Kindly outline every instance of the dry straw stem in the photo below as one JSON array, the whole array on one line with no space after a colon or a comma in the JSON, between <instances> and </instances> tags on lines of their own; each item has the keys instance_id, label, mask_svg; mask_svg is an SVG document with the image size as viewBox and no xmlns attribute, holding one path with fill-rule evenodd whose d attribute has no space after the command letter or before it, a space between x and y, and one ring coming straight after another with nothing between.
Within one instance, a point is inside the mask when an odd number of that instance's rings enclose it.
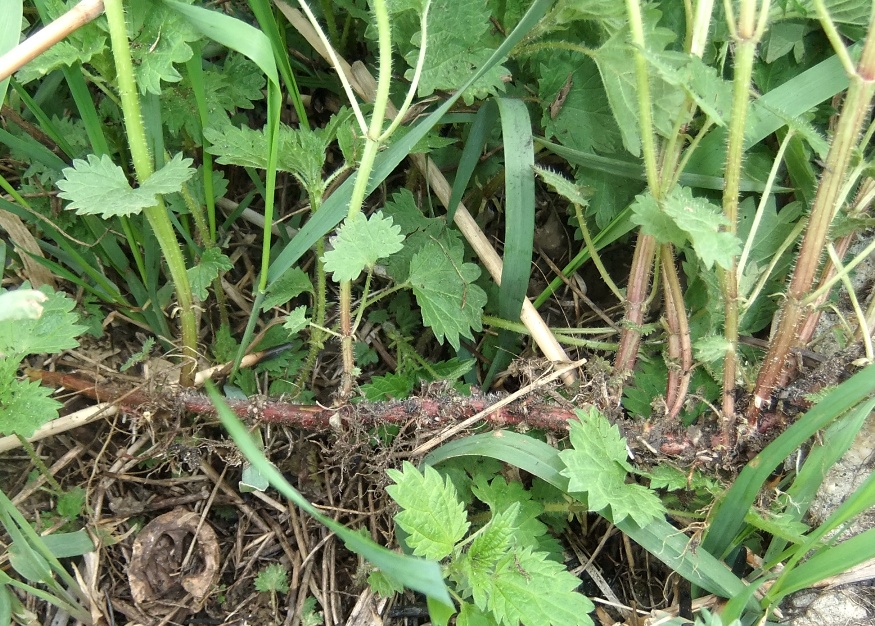
<instances>
[{"instance_id":1,"label":"dry straw stem","mask_svg":"<svg viewBox=\"0 0 875 626\"><path fill-rule=\"evenodd\" d=\"M71 430L97 420L116 415L119 407L106 403L102 403L91 407L87 408L49 422L40 427L28 441L33 442ZM0 438L0 453L20 447L21 443L17 436L12 435Z\"/></svg>"},{"instance_id":2,"label":"dry straw stem","mask_svg":"<svg viewBox=\"0 0 875 626\"><path fill-rule=\"evenodd\" d=\"M103 0L82 0L80 3L8 52L0 57L0 81L5 80L24 65L35 58L79 28L93 20L103 12L104 8Z\"/></svg>"},{"instance_id":3,"label":"dry straw stem","mask_svg":"<svg viewBox=\"0 0 875 626\"><path fill-rule=\"evenodd\" d=\"M454 221L496 283L500 284L503 265L502 260L461 201L454 215ZM570 359L529 299L525 298L519 319L526 327L545 357L554 362L568 363ZM376 82L364 65L357 62L352 68L342 57L334 56L337 60L336 71L346 76L356 92L367 101L372 101L376 92ZM331 57L314 29L302 13L280 0L274 0L277 6L296 29L325 60L331 63ZM422 154L414 154L409 157L423 173L439 200L447 207L451 194L451 186L437 167ZM562 375L563 380L568 386L576 381L574 368L567 368ZM389 117L394 117L397 112L390 103L386 112Z\"/></svg>"}]
</instances>

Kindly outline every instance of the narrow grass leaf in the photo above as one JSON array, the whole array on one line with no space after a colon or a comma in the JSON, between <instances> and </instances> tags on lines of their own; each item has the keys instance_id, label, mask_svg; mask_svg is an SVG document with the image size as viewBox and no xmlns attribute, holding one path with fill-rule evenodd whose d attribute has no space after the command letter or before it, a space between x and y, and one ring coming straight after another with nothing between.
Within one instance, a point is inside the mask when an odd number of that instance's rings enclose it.
<instances>
[{"instance_id":1,"label":"narrow grass leaf","mask_svg":"<svg viewBox=\"0 0 875 626\"><path fill-rule=\"evenodd\" d=\"M503 268L499 293L499 314L510 321L518 321L528 285L533 253L535 210L534 177L534 158L530 119L525 103L518 99L498 98L497 103L501 118L505 166L505 234Z\"/></svg>"},{"instance_id":2,"label":"narrow grass leaf","mask_svg":"<svg viewBox=\"0 0 875 626\"><path fill-rule=\"evenodd\" d=\"M447 220L451 221L469 183L474 170L479 162L482 152L496 119L497 111L495 99L490 99L478 109L475 119L470 125L468 135L459 162L453 182L451 195L447 209Z\"/></svg>"},{"instance_id":3,"label":"narrow grass leaf","mask_svg":"<svg viewBox=\"0 0 875 626\"><path fill-rule=\"evenodd\" d=\"M24 135L20 137L13 135L4 129L0 129L0 143L4 144L10 149L20 153L24 156L27 161L40 163L52 170L60 171L69 165L50 150L38 142L29 135Z\"/></svg>"},{"instance_id":4,"label":"narrow grass leaf","mask_svg":"<svg viewBox=\"0 0 875 626\"><path fill-rule=\"evenodd\" d=\"M92 95L89 90L85 80L81 64L77 62L72 66L62 68L66 80L89 139L93 153L101 155L110 153L109 146L105 136L102 123L97 111ZM74 153L71 157L79 156Z\"/></svg>"},{"instance_id":5,"label":"narrow grass leaf","mask_svg":"<svg viewBox=\"0 0 875 626\"><path fill-rule=\"evenodd\" d=\"M452 601L443 579L439 565L435 562L397 554L377 544L370 539L349 529L321 513L301 495L264 456L255 443L246 428L231 411L215 387L207 382L208 393L224 426L251 464L269 480L272 486L297 506L312 516L341 538L349 549L362 556L397 580L402 581L409 588L422 593L447 606L452 606Z\"/></svg>"},{"instance_id":6,"label":"narrow grass leaf","mask_svg":"<svg viewBox=\"0 0 875 626\"><path fill-rule=\"evenodd\" d=\"M585 152L550 142L540 137L535 137L535 142L540 146L576 165L584 168L621 176L635 180L646 181L646 176L643 166L638 162L627 161ZM679 183L689 187L722 191L725 185L723 178L718 176L711 176L695 173L683 172L679 178ZM747 192L765 192L765 183L743 179L740 182L740 190ZM776 186L771 186L772 193L781 192L790 192L791 188Z\"/></svg>"},{"instance_id":7,"label":"narrow grass leaf","mask_svg":"<svg viewBox=\"0 0 875 626\"><path fill-rule=\"evenodd\" d=\"M75 152L63 133L46 113L17 81L13 80L11 82L16 94L34 117L39 123L39 128L70 158L77 156Z\"/></svg>"},{"instance_id":8,"label":"narrow grass leaf","mask_svg":"<svg viewBox=\"0 0 875 626\"><path fill-rule=\"evenodd\" d=\"M780 586L776 585L772 588L767 596L772 601L778 603L780 599L793 592L810 587L827 578L845 572L857 565L875 557L875 528L872 528L841 543L824 548L821 552L812 556L803 563L798 565L784 577Z\"/></svg>"},{"instance_id":9,"label":"narrow grass leaf","mask_svg":"<svg viewBox=\"0 0 875 626\"><path fill-rule=\"evenodd\" d=\"M23 10L23 0L7 0L4 4L4 18L0 24L0 57L19 44ZM4 102L10 80L8 77L0 82L0 105Z\"/></svg>"},{"instance_id":10,"label":"narrow grass leaf","mask_svg":"<svg viewBox=\"0 0 875 626\"><path fill-rule=\"evenodd\" d=\"M306 112L296 80L290 62L290 56L287 51L286 44L281 35L270 5L267 0L249 0L249 4L262 30L269 40L279 70L296 111L302 128L309 129L310 127Z\"/></svg>"},{"instance_id":11,"label":"narrow grass leaf","mask_svg":"<svg viewBox=\"0 0 875 626\"><path fill-rule=\"evenodd\" d=\"M779 497L779 501L786 503L785 513L800 521L807 512L816 493L822 484L827 472L849 449L870 413L866 405L861 405L853 410L830 426L819 439L819 443L811 448L801 469L797 474L791 486ZM788 543L780 537L774 537L763 558L765 568L770 568L772 560L780 555Z\"/></svg>"},{"instance_id":12,"label":"narrow grass leaf","mask_svg":"<svg viewBox=\"0 0 875 626\"><path fill-rule=\"evenodd\" d=\"M702 544L702 549L721 558L730 548L738 532L744 526L744 517L758 496L764 483L776 467L819 430L870 395L875 387L875 365L870 365L834 389L747 464L717 507Z\"/></svg>"}]
</instances>

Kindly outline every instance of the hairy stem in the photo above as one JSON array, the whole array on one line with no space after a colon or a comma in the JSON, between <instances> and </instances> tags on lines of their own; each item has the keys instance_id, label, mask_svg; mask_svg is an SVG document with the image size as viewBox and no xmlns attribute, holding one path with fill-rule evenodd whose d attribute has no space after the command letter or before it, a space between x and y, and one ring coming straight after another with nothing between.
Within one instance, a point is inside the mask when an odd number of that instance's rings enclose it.
<instances>
[{"instance_id":1,"label":"hairy stem","mask_svg":"<svg viewBox=\"0 0 875 626\"><path fill-rule=\"evenodd\" d=\"M640 233L633 256L626 296L626 310L619 348L614 363L614 373L627 372L633 368L636 360L641 337L639 329L643 321L645 310L644 304L650 280L657 244L653 236ZM658 201L662 197L661 183L657 166L657 152L652 119L650 87L646 61L641 52L646 47L640 6L638 0L626 0L626 6L630 24L631 42L635 48L634 52L642 154L648 185L652 194Z\"/></svg>"},{"instance_id":2,"label":"hairy stem","mask_svg":"<svg viewBox=\"0 0 875 626\"><path fill-rule=\"evenodd\" d=\"M761 33L757 27L757 0L743 0L740 5L737 22L730 25L735 40L735 54L732 104L724 179L723 210L727 223L725 230L734 235L737 231L738 209L744 147L744 131L749 102L749 92L756 47ZM724 334L727 344L724 360L721 427L724 445L733 446L735 439L735 392L737 373L737 354L739 323L738 272L737 258L733 258L729 268L720 268L718 272L724 301ZM767 4L761 10L768 12Z\"/></svg>"},{"instance_id":3,"label":"hairy stem","mask_svg":"<svg viewBox=\"0 0 875 626\"><path fill-rule=\"evenodd\" d=\"M105 0L105 10L109 27L127 138L136 175L139 182L144 182L154 173L153 161L148 149L137 90L135 82L122 0ZM197 351L197 323L190 286L182 253L162 198L157 205L144 209L144 213L159 243L175 287L179 307L183 360L180 382L183 386L191 386L194 381Z\"/></svg>"},{"instance_id":4,"label":"hairy stem","mask_svg":"<svg viewBox=\"0 0 875 626\"><path fill-rule=\"evenodd\" d=\"M849 164L864 122L868 119L870 106L875 88L875 12L873 12L859 65L849 78L849 86L811 212L810 218L780 316L779 326L759 374L754 392L754 399L748 413L749 422L756 423L761 408L769 404L774 387L781 378L789 352L797 338L797 332L807 313L804 302L810 290L826 244L830 225L842 200Z\"/></svg>"}]
</instances>

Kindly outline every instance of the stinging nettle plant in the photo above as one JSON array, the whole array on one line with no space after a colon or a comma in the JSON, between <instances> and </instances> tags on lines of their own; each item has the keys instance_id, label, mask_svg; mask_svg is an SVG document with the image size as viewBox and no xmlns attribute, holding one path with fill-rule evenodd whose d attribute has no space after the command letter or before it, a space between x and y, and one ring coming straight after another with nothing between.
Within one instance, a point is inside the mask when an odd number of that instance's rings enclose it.
<instances>
[{"instance_id":1,"label":"stinging nettle plant","mask_svg":"<svg viewBox=\"0 0 875 626\"><path fill-rule=\"evenodd\" d=\"M368 308L412 290L423 323L458 353L486 323L504 332L489 347L498 354L511 349L505 333L531 332L524 299L533 255L535 149L563 172L537 167L538 175L569 202L569 217L585 243L563 274L570 276L589 258L625 309L612 366L627 414L649 418L654 397L662 396L668 417L691 419L690 400L702 395L716 407L723 435L713 443L730 449L738 433L737 389L752 392L748 418L751 427L787 377L789 349L810 339L818 308L870 250L843 265L849 239L864 222L873 196L866 149L873 129L866 126L875 72L871 6L831 7L820 1L789 6L743 0L736 3L533 2L529 9L464 2L372 3L378 74L368 120L353 92L363 86L333 48L343 42L333 15L324 15L329 37L322 33L316 15L304 8L353 108L336 113L323 129L310 128L284 43L267 1L249 2L262 30L198 6L178 2L130 3L127 25L121 0L107 1L107 35L82 33L73 62L62 70L85 120L90 98L84 75L103 93L127 137L106 139L102 128L70 128L40 112L40 103L14 82L14 96L57 137L66 159L30 148L54 174L47 179L82 219L72 227L89 231L97 253L79 250L20 191L2 181L15 202L4 199L3 209L34 220L53 237L54 268L90 295L148 322L169 346L175 340L163 308L179 305L184 383L191 382L199 332L198 305L215 294L224 332L231 333L220 279L232 263L219 247L224 228L214 209L223 181L211 163L243 165L265 203L261 266L247 328L235 349L240 359L261 316L303 294L312 294L311 310L299 305L285 318L285 340L309 328L309 345L293 383L303 389L329 334L339 336L343 363L342 396L348 396L358 375L353 338ZM468 131L447 208L458 224L467 212L455 205L473 179L481 184L480 154L497 148L491 127L501 115L503 162L490 161L506 191L505 266L484 265L501 286L497 315L483 316L488 299L460 236L442 217L426 217L408 190L393 193L368 217L363 209L370 194L423 139L434 158L447 157L431 130L457 99L479 104L477 115L460 118ZM739 596L740 580L721 578L720 563L753 528L776 533L766 562L789 564L759 604L763 612L816 577L801 558L833 570L848 553L860 554L861 539L833 551L822 538L870 502L868 482L844 510L808 535L746 517L768 472L814 433L809 427L767 450L748 484L729 492L714 510L698 562L677 551L671 564L704 589ZM588 493L588 504L657 555L671 527L658 517L620 516L580 478L598 464L522 439L556 468L551 484L568 492ZM845 73L848 87L827 143L806 112L845 87L810 88L808 79L776 63L790 54L810 71ZM271 235L277 172L292 174L306 196L310 214L291 240ZM807 416L823 427L837 418L856 424L867 396L865 376L848 387L855 393ZM263 80L248 83L222 104L215 95L259 71L267 77L267 118L263 131L241 126L237 114L262 97ZM631 267L625 282L599 251L637 228ZM462 88L419 123L403 122L415 98L464 84ZM801 21L835 49L834 65L789 38ZM391 125L392 58L397 52L409 65L404 100ZM205 33L244 56L205 69L201 36ZM507 541L488 565L523 580L529 569ZM456 379L473 368L473 361L457 357L439 364L418 364L434 378ZM779 310L766 357L740 349L741 337L763 331ZM340 329L326 328L329 274L339 286ZM858 334L871 361L873 314L858 305ZM280 124L281 88L291 96L301 126L295 129ZM494 609L494 600L466 593L463 567L449 576L478 610ZM473 31L478 39L449 51L434 42ZM473 550L460 535L447 544L457 563ZM508 534L515 516L503 511L488 536ZM628 470L622 447L612 440L610 468ZM326 174L326 154L337 141L344 163ZM314 281L294 264L314 247ZM126 279L129 290L119 288L96 268L104 265ZM371 295L380 264L393 286ZM154 279L165 261L176 296ZM193 104L194 115L177 117L168 102ZM577 328L548 335L578 346ZM432 567L426 589L447 600ZM587 435L606 441L605 427L588 420ZM622 490L626 472L598 476ZM414 387L408 380L385 395L402 396ZM185 154L193 145L200 151L200 169ZM97 214L117 226L106 238ZM66 129L91 149L63 141ZM515 213L514 201L532 204L531 213ZM551 296L553 284L531 306L532 312ZM301 33L290 7L276 3ZM749 595L731 610L752 610ZM508 612L492 613L496 621L514 621ZM43 14L61 3L36 2ZM456 71L443 83L442 62ZM509 286L522 267L522 288ZM572 445L586 439L574 425ZM353 296L364 273L358 308ZM390 389L386 378L370 389ZM132 264L118 246L128 244ZM847 49L845 37L863 42ZM819 178L810 163L823 162ZM762 142L775 134L777 148Z\"/></svg>"}]
</instances>

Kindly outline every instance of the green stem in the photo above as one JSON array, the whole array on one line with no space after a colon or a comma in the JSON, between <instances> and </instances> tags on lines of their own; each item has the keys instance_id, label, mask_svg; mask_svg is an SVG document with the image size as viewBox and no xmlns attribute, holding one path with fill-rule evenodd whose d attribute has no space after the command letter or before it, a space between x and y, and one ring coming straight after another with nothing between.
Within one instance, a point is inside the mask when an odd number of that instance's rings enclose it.
<instances>
[{"instance_id":1,"label":"green stem","mask_svg":"<svg viewBox=\"0 0 875 626\"><path fill-rule=\"evenodd\" d=\"M39 472L50 486L55 496L61 496L65 491L51 473L48 468L37 453L31 442L16 432L16 435L22 447L29 457L31 461Z\"/></svg>"},{"instance_id":2,"label":"green stem","mask_svg":"<svg viewBox=\"0 0 875 626\"><path fill-rule=\"evenodd\" d=\"M741 0L737 22L732 29L735 41L735 56L732 103L724 180L723 209L727 224L725 230L734 235L737 231L740 185L744 146L744 131L749 102L749 92L756 47L760 34L757 30L757 0ZM718 272L724 299L724 335L727 345L724 361L721 429L724 445L731 446L735 440L735 392L737 373L737 352L739 325L738 270L737 257L732 260L729 268L720 268ZM768 11L767 5L761 10Z\"/></svg>"},{"instance_id":3,"label":"green stem","mask_svg":"<svg viewBox=\"0 0 875 626\"><path fill-rule=\"evenodd\" d=\"M105 11L109 27L126 133L137 179L141 183L147 180L154 171L152 157L149 153L135 81L122 0L105 0ZM144 213L159 243L175 287L179 307L183 360L180 382L183 386L191 386L194 381L197 351L197 324L190 286L182 253L163 201L159 199L158 205L144 209Z\"/></svg>"},{"instance_id":4,"label":"green stem","mask_svg":"<svg viewBox=\"0 0 875 626\"><path fill-rule=\"evenodd\" d=\"M350 201L347 220L361 212L374 162L380 146L381 137L390 95L392 55L389 15L385 0L374 0L372 7L378 31L379 70L374 108L369 127L364 150ZM340 284L340 324L342 337L341 346L343 369L343 378L340 395L348 396L351 391L355 366L353 348L353 337L351 282L343 280Z\"/></svg>"}]
</instances>

